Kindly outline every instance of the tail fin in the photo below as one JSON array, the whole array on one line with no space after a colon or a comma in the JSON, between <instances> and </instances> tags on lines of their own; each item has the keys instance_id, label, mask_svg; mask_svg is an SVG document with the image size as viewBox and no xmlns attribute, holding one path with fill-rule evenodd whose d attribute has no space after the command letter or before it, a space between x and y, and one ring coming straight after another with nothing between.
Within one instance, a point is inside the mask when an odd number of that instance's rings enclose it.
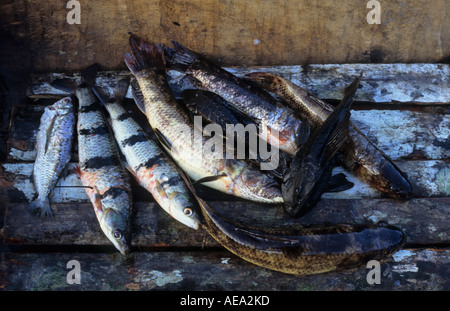
<instances>
[{"instance_id":1,"label":"tail fin","mask_svg":"<svg viewBox=\"0 0 450 311\"><path fill-rule=\"evenodd\" d=\"M81 72L81 76L83 80L82 85L81 83L80 87L91 87L95 85L96 75L100 68L100 65L96 63L88 67Z\"/></svg>"},{"instance_id":2,"label":"tail fin","mask_svg":"<svg viewBox=\"0 0 450 311\"><path fill-rule=\"evenodd\" d=\"M61 79L57 79L51 82L51 85L56 88L65 92L67 92L73 94L75 93L75 91L78 87L77 83L73 80L65 78Z\"/></svg>"},{"instance_id":3,"label":"tail fin","mask_svg":"<svg viewBox=\"0 0 450 311\"><path fill-rule=\"evenodd\" d=\"M99 64L95 63L87 68L81 72L81 76L84 81L79 85L73 80L66 78L61 79L57 79L51 82L51 85L56 88L69 93L74 94L77 89L81 87L92 87L95 83L97 73L99 69Z\"/></svg>"},{"instance_id":4,"label":"tail fin","mask_svg":"<svg viewBox=\"0 0 450 311\"><path fill-rule=\"evenodd\" d=\"M150 68L165 70L166 64L165 65L164 51L160 45L151 44L137 37L131 33L129 41L131 50L131 54L124 54L124 60L130 71L134 74L145 69Z\"/></svg>"},{"instance_id":5,"label":"tail fin","mask_svg":"<svg viewBox=\"0 0 450 311\"><path fill-rule=\"evenodd\" d=\"M95 85L92 89L95 94L99 99L103 105L107 105L109 103L116 101L123 101L126 95L130 83L130 79L128 77L122 79L118 81L113 91L113 96L111 97L100 87Z\"/></svg>"},{"instance_id":6,"label":"tail fin","mask_svg":"<svg viewBox=\"0 0 450 311\"><path fill-rule=\"evenodd\" d=\"M52 215L53 217L48 198L42 199L38 197L38 198L33 201L29 204L28 209L32 214L37 216L52 217Z\"/></svg>"},{"instance_id":7,"label":"tail fin","mask_svg":"<svg viewBox=\"0 0 450 311\"><path fill-rule=\"evenodd\" d=\"M165 47L165 53L166 59L170 68L177 70L181 70L182 71L188 68L193 62L200 57L194 52L185 47L178 42L172 41L174 48Z\"/></svg>"}]
</instances>

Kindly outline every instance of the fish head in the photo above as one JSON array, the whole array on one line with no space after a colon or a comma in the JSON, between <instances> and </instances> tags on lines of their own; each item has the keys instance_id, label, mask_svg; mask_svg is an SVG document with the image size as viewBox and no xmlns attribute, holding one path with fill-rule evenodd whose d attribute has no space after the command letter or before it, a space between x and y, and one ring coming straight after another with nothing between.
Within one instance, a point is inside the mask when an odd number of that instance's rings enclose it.
<instances>
[{"instance_id":1,"label":"fish head","mask_svg":"<svg viewBox=\"0 0 450 311\"><path fill-rule=\"evenodd\" d=\"M186 194L182 193L175 193L170 200L170 204L169 209L171 216L180 222L187 226L196 230L200 227L201 222L200 221L200 215L197 211L197 206L194 201L193 198Z\"/></svg>"},{"instance_id":2,"label":"fish head","mask_svg":"<svg viewBox=\"0 0 450 311\"><path fill-rule=\"evenodd\" d=\"M128 225L126 220L121 213L111 208L108 208L103 211L101 220L100 221L100 226L102 230L107 237L112 243L123 255L128 254L130 249L129 244L129 236Z\"/></svg>"},{"instance_id":3,"label":"fish head","mask_svg":"<svg viewBox=\"0 0 450 311\"><path fill-rule=\"evenodd\" d=\"M73 105L71 97L65 97L55 103L54 108L58 113L60 115L68 114L69 113L73 112Z\"/></svg>"},{"instance_id":4,"label":"fish head","mask_svg":"<svg viewBox=\"0 0 450 311\"><path fill-rule=\"evenodd\" d=\"M312 191L317 182L317 178L319 174L317 165L313 162L306 160L299 162L299 165L295 165L296 162L291 163L290 169L284 176L281 188L286 210L291 216L298 217L307 212L310 208L308 202L311 196Z\"/></svg>"}]
</instances>

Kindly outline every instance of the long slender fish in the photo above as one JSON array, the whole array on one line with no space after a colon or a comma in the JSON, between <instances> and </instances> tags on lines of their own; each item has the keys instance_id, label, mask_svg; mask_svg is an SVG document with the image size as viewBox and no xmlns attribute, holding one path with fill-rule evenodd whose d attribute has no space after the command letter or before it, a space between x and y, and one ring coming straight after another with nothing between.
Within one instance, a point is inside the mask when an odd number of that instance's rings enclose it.
<instances>
[{"instance_id":1,"label":"long slender fish","mask_svg":"<svg viewBox=\"0 0 450 311\"><path fill-rule=\"evenodd\" d=\"M40 120L40 125L36 139L36 152L37 154L34 166L33 179L38 196L35 200L31 202L28 208L33 214L37 214L45 216L52 216L52 213L49 202L49 195L56 184L63 170L70 160L75 122L75 116L72 101L70 97L66 97L45 108L44 112Z\"/></svg>"},{"instance_id":2,"label":"long slender fish","mask_svg":"<svg viewBox=\"0 0 450 311\"><path fill-rule=\"evenodd\" d=\"M235 159L227 159L223 153L223 148L211 153L213 145L209 145L210 141L203 137L202 132L195 128L186 108L175 100L168 85L165 74L165 65L164 52L162 48L138 39L131 35L130 39L131 53L124 56L126 64L137 80L144 99L144 105L143 109L151 126L166 150L180 167L196 182L206 182L205 185L226 193L250 200L266 203L282 203L282 197L278 182L270 174L265 174L258 169L242 161Z\"/></svg>"},{"instance_id":3,"label":"long slender fish","mask_svg":"<svg viewBox=\"0 0 450 311\"><path fill-rule=\"evenodd\" d=\"M349 129L349 138L342 147L342 163L344 167L352 172L362 180L383 193L392 197L405 198L410 196L413 189L405 174L395 165L391 159L362 133L354 124L350 122ZM326 103L290 81L282 77L270 73L260 72L255 72L246 75L245 78L252 80L262 87L269 91L273 92L285 100L294 111L305 116L312 124L315 127L322 125L335 109L330 104Z\"/></svg>"},{"instance_id":4,"label":"long slender fish","mask_svg":"<svg viewBox=\"0 0 450 311\"><path fill-rule=\"evenodd\" d=\"M304 128L301 121L293 116L292 110L284 106L264 90L244 79L240 79L224 69L210 62L199 55L176 42L173 42L174 48L165 47L169 68L183 72L195 78L201 82L202 87L219 95L240 110L261 123L263 131L268 133L267 140L270 144L278 146L279 149L291 155L295 154L299 146L299 142L304 139ZM277 135L272 135L272 132L277 133Z\"/></svg>"},{"instance_id":5,"label":"long slender fish","mask_svg":"<svg viewBox=\"0 0 450 311\"><path fill-rule=\"evenodd\" d=\"M214 239L231 252L245 260L268 269L296 275L315 274L344 269L365 264L370 260L382 259L397 250L404 242L405 238L402 232L398 228L390 226L342 224L323 226L313 226L298 230L276 230L252 229L239 226L228 220L223 219L212 210L205 201L196 195L204 217L203 227ZM187 182L194 194L196 190Z\"/></svg>"},{"instance_id":6,"label":"long slender fish","mask_svg":"<svg viewBox=\"0 0 450 311\"><path fill-rule=\"evenodd\" d=\"M79 149L79 165L76 170L80 178L93 207L101 228L105 235L122 254L128 253L130 249L130 218L132 206L132 198L130 182L128 173L121 163L115 141L110 131L100 103L92 90L94 84L97 67L93 65L82 72L83 83L77 85L65 79L52 82L52 86L67 90L72 90L78 98L79 104L77 129Z\"/></svg>"},{"instance_id":7,"label":"long slender fish","mask_svg":"<svg viewBox=\"0 0 450 311\"><path fill-rule=\"evenodd\" d=\"M111 125L118 145L127 162L127 166L140 185L151 193L158 204L175 219L188 226L194 229L198 229L200 225L199 216L197 210L197 203L181 178L178 170L173 162L164 152L154 140L149 136L128 111L126 111L122 105L123 99L129 87L129 79L123 79L118 82L111 98L98 87L93 88L94 92L101 101L107 110L111 119Z\"/></svg>"},{"instance_id":8,"label":"long slender fish","mask_svg":"<svg viewBox=\"0 0 450 311\"><path fill-rule=\"evenodd\" d=\"M298 217L303 215L315 205L327 187L331 176L334 165L334 157L336 153L342 146L348 136L348 127L350 115L350 111L357 88L359 84L360 78L358 78L344 90L344 96L341 102L338 106L322 125L315 129L298 151L290 164L289 169L283 177L282 192L287 212L294 217Z\"/></svg>"}]
</instances>

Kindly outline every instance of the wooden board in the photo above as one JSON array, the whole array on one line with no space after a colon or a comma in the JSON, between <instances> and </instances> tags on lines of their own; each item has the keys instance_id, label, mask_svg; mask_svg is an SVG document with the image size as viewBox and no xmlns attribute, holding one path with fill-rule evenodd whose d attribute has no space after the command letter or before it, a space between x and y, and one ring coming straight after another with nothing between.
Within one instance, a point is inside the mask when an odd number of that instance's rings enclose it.
<instances>
[{"instance_id":1,"label":"wooden board","mask_svg":"<svg viewBox=\"0 0 450 311\"><path fill-rule=\"evenodd\" d=\"M195 297L203 295L192 291L231 291L230 294L235 291L282 291L367 290L450 290L449 279L450 250L432 249L406 249L396 252L390 262L381 264L380 284L369 284L366 276L371 271L364 266L355 269L318 275L293 276L257 267L225 251L196 252L192 251L181 252L140 252L124 257L119 254L91 253L6 253L3 257L3 262L0 268L0 290L33 290L37 291L62 290L142 290L189 291L190 295ZM78 260L81 269L80 284L67 284L67 275L70 270L66 268L69 260ZM166 306L179 307L180 300L172 301L181 294L171 293L171 297ZM270 299L272 292L264 292ZM218 293L213 296L222 295Z\"/></svg>"},{"instance_id":2,"label":"wooden board","mask_svg":"<svg viewBox=\"0 0 450 311\"><path fill-rule=\"evenodd\" d=\"M318 63L385 63L438 62L448 60L450 48L450 20L447 0L431 0L426 5L420 0L379 1L381 9L381 24L368 24L367 17L372 8L367 8L368 2L359 0L331 1L290 0L286 1L230 1L208 0L172 1L116 0L105 2L80 0L80 24L69 24L66 19L70 9L66 8L68 1L51 0L43 2L36 0L21 0L17 1L2 1L0 8L1 25L6 36L20 42L29 55L27 59L32 71L46 71L51 72L73 70L80 70L96 61L110 70L125 69L122 52L128 50L128 32L132 32L154 42L168 44L172 40L176 40L227 65L249 66L260 65L290 65Z\"/></svg>"}]
</instances>

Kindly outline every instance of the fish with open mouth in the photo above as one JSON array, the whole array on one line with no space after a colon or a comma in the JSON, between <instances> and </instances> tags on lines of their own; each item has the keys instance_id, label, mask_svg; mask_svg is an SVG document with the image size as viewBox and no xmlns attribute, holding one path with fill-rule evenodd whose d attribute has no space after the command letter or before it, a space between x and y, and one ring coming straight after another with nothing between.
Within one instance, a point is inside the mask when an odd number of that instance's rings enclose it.
<instances>
[{"instance_id":1,"label":"fish with open mouth","mask_svg":"<svg viewBox=\"0 0 450 311\"><path fill-rule=\"evenodd\" d=\"M408 198L412 193L413 189L406 175L396 166L394 162L351 122L349 123L349 137L342 147L340 157L340 161L346 169L352 172L363 181L386 195L397 198ZM316 97L297 85L282 77L270 73L262 72L253 72L243 77L252 80L265 89L281 97L296 113L304 115L310 122L313 127L321 126L334 110L334 107Z\"/></svg>"},{"instance_id":2,"label":"fish with open mouth","mask_svg":"<svg viewBox=\"0 0 450 311\"><path fill-rule=\"evenodd\" d=\"M335 161L334 157L337 151L342 147L348 136L348 127L350 115L350 111L353 101L360 80L360 76L344 90L344 96L341 102L338 106L322 125L316 128L297 152L290 164L289 169L283 177L282 192L286 211L293 217L300 217L313 208L327 187L328 187ZM353 183L348 183L350 188Z\"/></svg>"},{"instance_id":3,"label":"fish with open mouth","mask_svg":"<svg viewBox=\"0 0 450 311\"><path fill-rule=\"evenodd\" d=\"M44 112L40 120L40 126L36 138L36 156L33 173L33 181L38 195L36 199L29 204L28 209L34 214L38 214L42 216L52 216L52 213L49 202L49 196L57 182L62 172L69 162L71 157L71 152L75 122L75 115L72 101L70 97L66 97L45 108Z\"/></svg>"},{"instance_id":4,"label":"fish with open mouth","mask_svg":"<svg viewBox=\"0 0 450 311\"><path fill-rule=\"evenodd\" d=\"M169 214L175 219L187 226L194 229L198 229L200 225L199 216L197 210L197 203L181 178L175 163L166 155L157 142L152 139L144 130L129 112L123 107L122 103L129 86L129 79L125 78L118 82L111 98L100 88L95 86L93 89L95 93L105 107L109 114L111 122L110 123L118 145L122 153L126 159L126 166L141 186L150 192L158 204Z\"/></svg>"},{"instance_id":5,"label":"fish with open mouth","mask_svg":"<svg viewBox=\"0 0 450 311\"><path fill-rule=\"evenodd\" d=\"M105 235L122 254L127 254L130 250L130 220L132 208L132 196L130 182L128 173L121 162L114 138L109 128L100 103L92 90L96 80L97 65L92 65L81 73L83 81L80 85L69 79L60 79L52 82L53 86L75 94L79 101L77 132L79 149L78 150L79 162L76 171L92 204L101 228Z\"/></svg>"},{"instance_id":6,"label":"fish with open mouth","mask_svg":"<svg viewBox=\"0 0 450 311\"><path fill-rule=\"evenodd\" d=\"M227 159L224 154L223 149L215 150L216 146L209 144L211 140L206 140L201 131L195 127L186 108L176 101L170 89L165 75L166 65L162 47L148 43L131 35L130 40L131 54L124 54L125 62L137 81L143 97L143 107L141 107L155 133L165 149L179 166L184 171L197 183L201 182L210 187L229 194L253 201L264 203L279 203L283 201L278 181L272 176L264 173L254 166L237 159Z\"/></svg>"},{"instance_id":7,"label":"fish with open mouth","mask_svg":"<svg viewBox=\"0 0 450 311\"><path fill-rule=\"evenodd\" d=\"M262 129L269 144L277 146L281 150L290 155L294 155L301 144L305 140L309 133L309 129L299 118L295 118L292 110L279 102L267 92L254 84L244 79L239 78L219 66L212 63L201 56L178 43L173 41L174 48L165 47L165 53L169 68L175 70L185 73L198 80L203 88L219 95L235 107L260 123Z\"/></svg>"}]
</instances>

